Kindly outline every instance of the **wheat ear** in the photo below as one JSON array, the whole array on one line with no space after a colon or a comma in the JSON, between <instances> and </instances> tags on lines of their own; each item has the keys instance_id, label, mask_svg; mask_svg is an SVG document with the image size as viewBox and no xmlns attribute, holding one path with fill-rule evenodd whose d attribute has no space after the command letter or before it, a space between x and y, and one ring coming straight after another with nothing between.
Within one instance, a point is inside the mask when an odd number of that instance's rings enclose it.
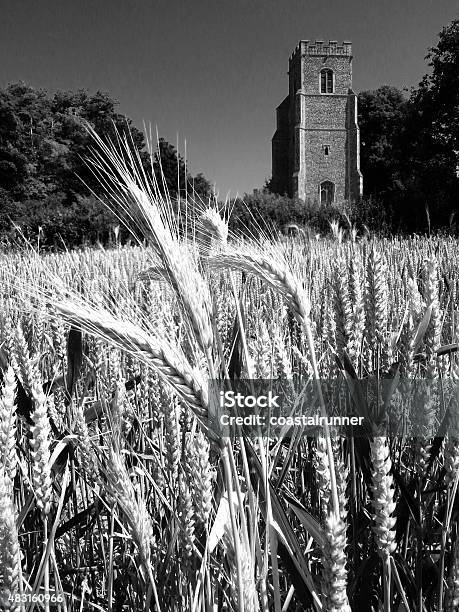
<instances>
[{"instance_id":1,"label":"wheat ear","mask_svg":"<svg viewBox=\"0 0 459 612\"><path fill-rule=\"evenodd\" d=\"M4 382L0 399L0 449L1 457L0 464L4 469L9 478L12 484L16 473L17 464L16 445L16 408L15 404L16 384L15 374L11 365L7 370L4 376Z\"/></svg>"},{"instance_id":2,"label":"wheat ear","mask_svg":"<svg viewBox=\"0 0 459 612\"><path fill-rule=\"evenodd\" d=\"M347 583L347 576L346 563L347 559L345 551L346 545L346 525L341 516L337 517L334 513L330 513L325 520L324 571L324 589L325 593L324 612L351 612L346 591Z\"/></svg>"},{"instance_id":3,"label":"wheat ear","mask_svg":"<svg viewBox=\"0 0 459 612\"><path fill-rule=\"evenodd\" d=\"M384 610L389 610L391 598L391 565L390 558L396 547L394 527L397 520L392 515L395 509L393 479L390 472L392 465L389 448L385 437L379 436L370 441L371 458L373 466L372 475L373 506L374 510L372 527L379 555L383 561Z\"/></svg>"},{"instance_id":4,"label":"wheat ear","mask_svg":"<svg viewBox=\"0 0 459 612\"><path fill-rule=\"evenodd\" d=\"M48 515L51 508L52 486L50 466L50 440L51 430L47 410L47 401L40 382L36 381L31 388L34 405L34 409L31 414L31 418L34 424L31 428L32 437L30 442L32 450L31 455L33 460L32 465L33 482L37 501L37 506L41 511L44 517Z\"/></svg>"},{"instance_id":5,"label":"wheat ear","mask_svg":"<svg viewBox=\"0 0 459 612\"><path fill-rule=\"evenodd\" d=\"M373 505L374 510L373 519L374 520L373 529L378 552L383 559L388 556L396 549L394 528L396 520L392 515L395 509L393 479L390 473L392 465L389 449L386 438L381 436L377 436L370 443L371 453L371 457L373 465L372 475Z\"/></svg>"},{"instance_id":6,"label":"wheat ear","mask_svg":"<svg viewBox=\"0 0 459 612\"><path fill-rule=\"evenodd\" d=\"M0 464L0 573L0 584L2 588L2 599L6 609L15 612L20 610L19 604L15 604L15 599L8 601L8 594L17 595L20 591L20 561L21 557L14 508L11 496L11 483L8 476Z\"/></svg>"},{"instance_id":7,"label":"wheat ear","mask_svg":"<svg viewBox=\"0 0 459 612\"><path fill-rule=\"evenodd\" d=\"M101 466L107 477L107 490L109 494L118 504L122 510L130 528L130 532L139 552L140 560L147 572L149 571L152 548L154 545L153 527L143 498L136 495L133 484L130 479L124 463L119 453L112 446L110 449L109 460L105 468Z\"/></svg>"},{"instance_id":8,"label":"wheat ear","mask_svg":"<svg viewBox=\"0 0 459 612\"><path fill-rule=\"evenodd\" d=\"M188 453L188 464L189 476L193 484L195 513L198 519L206 526L212 509L213 494L212 491L212 472L209 460L209 444L206 438L202 432L198 431L193 440L189 442L187 449Z\"/></svg>"}]
</instances>

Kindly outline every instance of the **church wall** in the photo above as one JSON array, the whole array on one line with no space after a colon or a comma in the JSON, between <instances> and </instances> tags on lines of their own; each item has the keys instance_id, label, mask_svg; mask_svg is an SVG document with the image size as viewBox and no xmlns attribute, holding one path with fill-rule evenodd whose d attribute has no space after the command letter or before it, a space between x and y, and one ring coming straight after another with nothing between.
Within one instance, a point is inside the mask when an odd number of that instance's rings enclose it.
<instances>
[{"instance_id":1,"label":"church wall","mask_svg":"<svg viewBox=\"0 0 459 612\"><path fill-rule=\"evenodd\" d=\"M304 184L299 184L298 197L305 200L319 200L319 184L327 180L332 181L335 185L335 203L342 202L346 196L346 174L344 170L346 166L347 156L347 134L345 130L337 131L318 131L302 130L304 134L304 147L301 153L301 160L304 167ZM325 145L329 147L329 155L325 156L324 149Z\"/></svg>"}]
</instances>

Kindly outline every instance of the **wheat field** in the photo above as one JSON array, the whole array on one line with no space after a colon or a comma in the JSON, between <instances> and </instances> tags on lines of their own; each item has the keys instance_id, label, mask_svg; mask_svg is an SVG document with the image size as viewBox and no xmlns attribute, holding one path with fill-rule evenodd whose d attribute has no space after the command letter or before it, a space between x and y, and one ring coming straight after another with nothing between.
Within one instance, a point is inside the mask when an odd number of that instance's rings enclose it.
<instances>
[{"instance_id":1,"label":"wheat field","mask_svg":"<svg viewBox=\"0 0 459 612\"><path fill-rule=\"evenodd\" d=\"M236 611L459 610L459 544L458 531L459 433L458 428L459 242L452 237L379 239L338 231L333 239L228 236L227 219L214 207L202 207L186 225L172 215L170 204L137 168L136 159L99 143L92 160L95 171L144 243L140 246L41 254L30 248L0 256L0 604L4 610L89 610ZM338 428L325 427L321 435L309 436L299 430L281 436L249 435L239 426L223 437L213 425L212 385L235 385L239 379L285 381L295 394L295 380L309 381L316 390L322 415L355 403L371 422L371 435L357 438ZM421 382L416 412L406 418L407 429L392 433L381 414L400 422L410 388ZM389 392L370 398L361 390L366 380L390 381ZM322 380L341 385L336 393L322 393ZM414 421L418 434L409 435Z\"/></svg>"}]
</instances>

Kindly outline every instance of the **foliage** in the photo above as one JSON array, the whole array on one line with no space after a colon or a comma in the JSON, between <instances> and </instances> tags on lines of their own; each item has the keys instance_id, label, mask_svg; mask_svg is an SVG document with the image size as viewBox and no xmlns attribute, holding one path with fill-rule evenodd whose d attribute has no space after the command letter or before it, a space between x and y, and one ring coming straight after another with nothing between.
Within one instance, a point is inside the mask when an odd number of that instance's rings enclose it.
<instances>
[{"instance_id":1,"label":"foliage","mask_svg":"<svg viewBox=\"0 0 459 612\"><path fill-rule=\"evenodd\" d=\"M459 20L455 20L440 33L437 46L431 49L427 57L431 70L407 99L396 88L384 86L374 91L362 92L359 96L359 120L361 131L361 163L364 179L364 188L367 195L377 196L392 218L394 231L418 231L452 225L459 194L459 181L456 175L459 147Z\"/></svg>"},{"instance_id":2,"label":"foliage","mask_svg":"<svg viewBox=\"0 0 459 612\"><path fill-rule=\"evenodd\" d=\"M83 90L72 92L59 91L51 96L44 91L21 82L9 85L0 92L0 230L3 240L15 236L14 224L20 226L26 235L35 236L42 227L44 244L64 243L68 246L106 239L112 226L117 224L116 218L96 199L103 196L103 189L84 161L94 141L86 128L87 123L107 142L126 137L139 154L147 175L151 173L150 157L145 148L145 137L128 118L117 112L117 102L106 93L99 91L92 95ZM201 173L194 177L189 173L185 174L185 162L167 141L160 139L158 145L159 149L154 155L153 167L158 180L160 179L160 159L165 177L165 183L172 198L177 196L177 178L180 174L180 193L184 192L186 180L188 189L204 199L211 193L211 185Z\"/></svg>"},{"instance_id":3,"label":"foliage","mask_svg":"<svg viewBox=\"0 0 459 612\"><path fill-rule=\"evenodd\" d=\"M343 225L347 225L349 221L362 231L364 225L371 230L382 234L390 231L391 221L387 211L381 204L380 198L374 197L365 198L358 202L337 206L323 206L316 202L306 202L283 195L274 194L265 189L255 191L235 200L231 205L230 228L236 233L249 231L255 235L270 228L283 231L286 226L291 223L296 224L300 228L312 233L328 234L330 230L330 223L336 221Z\"/></svg>"},{"instance_id":4,"label":"foliage","mask_svg":"<svg viewBox=\"0 0 459 612\"><path fill-rule=\"evenodd\" d=\"M436 47L431 48L427 57L431 71L413 92L410 100L412 112L406 131L406 140L407 146L406 163L411 165L405 173L412 179L412 186L407 180L408 188L422 195L424 206L428 207L430 216L439 224L447 225L456 209L459 195L459 179L455 172L459 162L459 20L455 20L440 32L438 43Z\"/></svg>"},{"instance_id":5,"label":"foliage","mask_svg":"<svg viewBox=\"0 0 459 612\"><path fill-rule=\"evenodd\" d=\"M408 109L408 102L401 91L394 87L383 86L374 91L365 91L359 94L358 105L359 114L358 118L361 138L361 168L364 178L364 186L367 194L390 194L395 190L400 188L399 162L402 148L401 136L406 120Z\"/></svg>"},{"instance_id":6,"label":"foliage","mask_svg":"<svg viewBox=\"0 0 459 612\"><path fill-rule=\"evenodd\" d=\"M441 30L437 46L430 49L427 57L431 70L430 74L426 75L414 95L414 102L422 107L425 119L429 122L432 139L443 144L453 151L459 151L459 18Z\"/></svg>"},{"instance_id":7,"label":"foliage","mask_svg":"<svg viewBox=\"0 0 459 612\"><path fill-rule=\"evenodd\" d=\"M173 145L162 138L158 140L158 148L154 155L153 166L160 193L164 195L168 194L171 199L186 198L188 194L196 198L206 200L212 195L212 185L201 172L194 177L188 172L185 161Z\"/></svg>"}]
</instances>

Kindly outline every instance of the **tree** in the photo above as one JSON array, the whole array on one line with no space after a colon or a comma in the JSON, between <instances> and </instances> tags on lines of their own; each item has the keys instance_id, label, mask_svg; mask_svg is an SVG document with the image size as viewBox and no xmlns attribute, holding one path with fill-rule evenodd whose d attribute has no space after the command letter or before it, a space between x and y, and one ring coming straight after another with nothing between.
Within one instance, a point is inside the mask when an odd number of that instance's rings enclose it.
<instances>
[{"instance_id":1,"label":"tree","mask_svg":"<svg viewBox=\"0 0 459 612\"><path fill-rule=\"evenodd\" d=\"M49 104L45 92L31 88L22 83L11 85L0 93L0 187L7 191L13 199L24 199L31 193L42 193L46 184L37 177L41 165L41 161L45 156L43 147L46 143L47 130L46 119L49 115Z\"/></svg>"},{"instance_id":2,"label":"tree","mask_svg":"<svg viewBox=\"0 0 459 612\"><path fill-rule=\"evenodd\" d=\"M153 167L158 185L160 189L161 193L169 195L172 200L178 199L178 196L183 199L187 194L197 199L206 200L212 195L212 185L200 172L194 177L188 172L185 161L177 152L176 148L162 137L158 142L158 148L154 155Z\"/></svg>"},{"instance_id":3,"label":"tree","mask_svg":"<svg viewBox=\"0 0 459 612\"><path fill-rule=\"evenodd\" d=\"M430 49L427 58L431 72L425 76L417 88L412 93L410 101L412 112L406 128L408 146L406 158L411 167L411 175L426 207L437 224L447 224L452 214L456 210L459 193L459 181L456 173L459 151L459 20L456 19L440 32L437 46Z\"/></svg>"},{"instance_id":4,"label":"tree","mask_svg":"<svg viewBox=\"0 0 459 612\"><path fill-rule=\"evenodd\" d=\"M185 163L183 159L177 152L176 148L162 137L158 142L158 148L154 155L154 160L153 167L156 179L161 193L169 195L171 199L177 199L178 195L184 198L186 190L186 174Z\"/></svg>"},{"instance_id":5,"label":"tree","mask_svg":"<svg viewBox=\"0 0 459 612\"><path fill-rule=\"evenodd\" d=\"M209 180L200 172L195 176L189 178L189 191L192 197L201 199L203 202L208 201L212 197L213 193L213 187Z\"/></svg>"},{"instance_id":6,"label":"tree","mask_svg":"<svg viewBox=\"0 0 459 612\"><path fill-rule=\"evenodd\" d=\"M455 19L440 32L437 46L430 49L427 58L432 72L425 76L418 88L413 94L413 101L422 111L425 122L429 125L432 139L446 146L453 151L459 151L459 19Z\"/></svg>"},{"instance_id":7,"label":"tree","mask_svg":"<svg viewBox=\"0 0 459 612\"><path fill-rule=\"evenodd\" d=\"M77 236L89 235L78 230L77 225L88 228L84 217L93 218L88 209L79 208L83 214L77 214L76 204L91 193L86 184L97 192L101 190L83 161L91 142L91 137L86 128L85 122L89 123L104 137L113 138L115 130L119 132L127 131L140 149L144 146L143 135L131 125L130 121L115 112L116 103L106 94L98 92L92 96L83 91L75 92L59 92L50 98L44 90L32 88L23 82L12 84L0 91L0 203L1 231L7 232L13 228L14 223L20 224L28 234L35 235L39 228L49 228L54 224L56 234L60 232L68 244L73 244ZM52 231L47 231L47 237L51 240ZM66 219L61 227L59 219ZM110 217L106 211L106 222Z\"/></svg>"},{"instance_id":8,"label":"tree","mask_svg":"<svg viewBox=\"0 0 459 612\"><path fill-rule=\"evenodd\" d=\"M115 112L116 102L107 94L99 92L90 97L85 91L71 92L58 92L50 99L44 90L37 90L23 83L15 83L0 91L0 186L19 199L42 199L57 192L63 192L68 202L75 201L76 196L88 192L77 174L90 182L90 177L82 158L87 152L92 139L85 127L85 122L91 124L97 132L106 138L114 138L115 130L121 133L130 131L130 138L141 151L144 147L143 135L123 116Z\"/></svg>"},{"instance_id":9,"label":"tree","mask_svg":"<svg viewBox=\"0 0 459 612\"><path fill-rule=\"evenodd\" d=\"M373 91L365 91L359 94L358 100L360 135L361 133L361 168L364 178L364 186L366 195L377 195L386 194L399 188L400 184L399 164L403 146L403 135L409 104L403 93L397 88L385 85Z\"/></svg>"},{"instance_id":10,"label":"tree","mask_svg":"<svg viewBox=\"0 0 459 612\"><path fill-rule=\"evenodd\" d=\"M407 99L396 88L384 86L373 92L363 92L359 97L359 120L361 131L361 163L366 194L380 198L382 206L389 210L395 223L394 229L421 231L427 228L428 223L435 228L448 225L456 208L459 194L459 181L456 175L459 147L459 20L455 20L441 31L437 46L431 49L427 57L431 70Z\"/></svg>"},{"instance_id":11,"label":"tree","mask_svg":"<svg viewBox=\"0 0 459 612\"><path fill-rule=\"evenodd\" d=\"M82 189L83 181L96 193L100 192L100 187L84 161L92 142L92 137L85 128L85 122L89 123L105 142L114 141L120 136L127 135L128 139L141 154L145 167L149 168L148 155L145 150L145 140L142 132L135 127L130 119L116 112L117 102L106 93L99 91L90 96L83 90L75 92L57 92L52 99L52 110L55 120L55 138L59 149L64 155L57 155L55 169L72 201L78 196L87 195L87 190Z\"/></svg>"},{"instance_id":12,"label":"tree","mask_svg":"<svg viewBox=\"0 0 459 612\"><path fill-rule=\"evenodd\" d=\"M83 90L59 92L50 97L45 91L20 82L8 86L0 92L0 233L8 233L16 223L27 229L28 235L35 236L40 226L49 244L54 243L53 228L69 246L88 239L98 240L108 236L107 228L115 219L100 203L96 206L97 196L103 196L103 187L84 162L94 142L86 126L90 124L105 142L115 142L118 138L126 136L128 140L138 151L147 176L151 174L151 159L146 149L143 133L135 127L130 119L117 112L117 103L109 94L99 91L92 95ZM211 185L201 173L194 177L185 172L185 163L170 144L160 139L153 166L161 188L160 164L164 170L165 183L171 197L176 198L178 193L185 195L185 186L189 192L204 198L211 194Z\"/></svg>"}]
</instances>

